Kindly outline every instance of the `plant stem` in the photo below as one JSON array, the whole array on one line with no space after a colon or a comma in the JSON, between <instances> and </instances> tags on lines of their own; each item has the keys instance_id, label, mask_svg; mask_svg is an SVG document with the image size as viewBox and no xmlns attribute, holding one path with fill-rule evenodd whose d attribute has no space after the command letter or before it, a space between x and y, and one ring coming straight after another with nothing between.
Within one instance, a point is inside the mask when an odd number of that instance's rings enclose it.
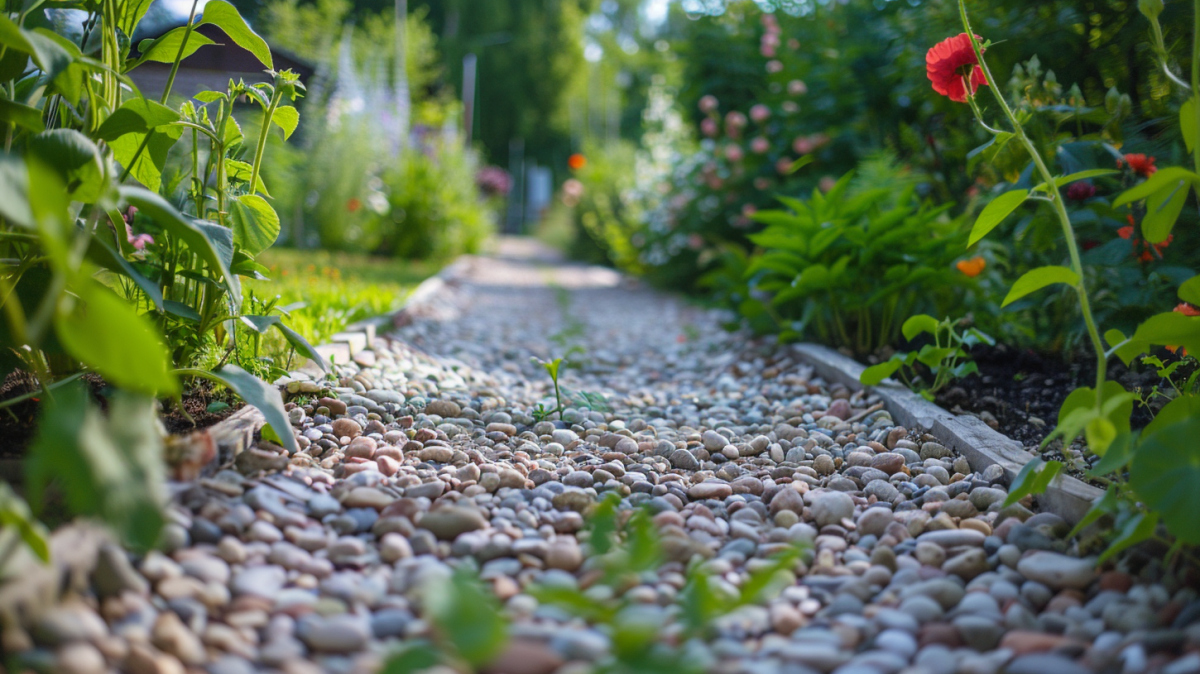
<instances>
[{"instance_id":1,"label":"plant stem","mask_svg":"<svg viewBox=\"0 0 1200 674\"><path fill-rule=\"evenodd\" d=\"M170 73L159 103L166 104L186 49L187 44L194 29L199 0L193 0L189 17L181 43L175 59L174 59Z\"/></svg>"},{"instance_id":2,"label":"plant stem","mask_svg":"<svg viewBox=\"0 0 1200 674\"><path fill-rule=\"evenodd\" d=\"M253 162L249 188L251 194L258 194L257 185L263 158L272 120L282 96L282 90L277 81L270 103L269 107L264 110L263 120L259 135Z\"/></svg>"},{"instance_id":3,"label":"plant stem","mask_svg":"<svg viewBox=\"0 0 1200 674\"><path fill-rule=\"evenodd\" d=\"M1046 186L1066 241L1072 270L1079 276L1079 281L1074 286L1080 305L1082 315L1096 355L1097 367L1095 393L1095 408L1098 414L1103 406L1103 386L1107 377L1107 356L1090 305L1089 297L1085 286L1084 271L1072 225L1059 189L1051 172L1035 146L1030 140L996 84L969 23L964 0L958 0L960 17L977 59L994 97L1014 130L1014 135L1026 148ZM968 88L968 97L972 97Z\"/></svg>"}]
</instances>

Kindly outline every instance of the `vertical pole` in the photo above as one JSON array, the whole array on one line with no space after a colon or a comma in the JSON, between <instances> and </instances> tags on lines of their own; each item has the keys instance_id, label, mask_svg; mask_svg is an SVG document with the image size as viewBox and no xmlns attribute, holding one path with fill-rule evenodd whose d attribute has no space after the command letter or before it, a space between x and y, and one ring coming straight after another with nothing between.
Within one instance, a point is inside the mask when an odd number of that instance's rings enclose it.
<instances>
[{"instance_id":1,"label":"vertical pole","mask_svg":"<svg viewBox=\"0 0 1200 674\"><path fill-rule=\"evenodd\" d=\"M400 149L407 147L409 128L411 103L406 64L407 0L395 0L395 61L396 69L395 78L397 117L397 131Z\"/></svg>"},{"instance_id":2,"label":"vertical pole","mask_svg":"<svg viewBox=\"0 0 1200 674\"><path fill-rule=\"evenodd\" d=\"M470 146L472 141L473 133L476 86L476 79L477 57L474 53L467 53L463 59L463 82L462 93L464 116L464 131L465 145Z\"/></svg>"}]
</instances>

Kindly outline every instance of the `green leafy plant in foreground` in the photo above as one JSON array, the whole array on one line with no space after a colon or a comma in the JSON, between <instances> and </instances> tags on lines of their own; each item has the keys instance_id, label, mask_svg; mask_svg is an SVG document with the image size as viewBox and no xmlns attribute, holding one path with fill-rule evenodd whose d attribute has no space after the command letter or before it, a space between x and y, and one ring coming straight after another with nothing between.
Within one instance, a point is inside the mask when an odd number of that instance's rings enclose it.
<instances>
[{"instance_id":1,"label":"green leafy plant in foreground","mask_svg":"<svg viewBox=\"0 0 1200 674\"><path fill-rule=\"evenodd\" d=\"M1087 475L1108 485L1108 490L1076 528L1077 533L1106 515L1114 517L1116 535L1100 559L1105 560L1130 546L1155 536L1160 522L1174 538L1172 557L1177 558L1183 546L1200 544L1200 524L1194 516L1200 508L1200 494L1194 487L1200 477L1200 447L1193 440L1200 431L1200 396L1182 395L1164 406L1150 424L1139 433L1130 428L1135 395L1116 382L1107 380L1107 361L1114 355L1128 363L1154 346L1175 346L1197 354L1200 346L1200 276L1185 282L1178 292L1183 303L1173 312L1158 314L1145 321L1128 337L1113 329L1102 334L1093 313L1072 222L1065 207L1061 188L1071 183L1112 173L1104 169L1054 177L1038 148L1026 134L1021 118L1010 108L983 58L984 46L971 29L964 0L957 2L965 34L953 39L968 44L975 62L945 75L962 78L957 84L981 125L995 137L995 144L1019 143L1031 157L1034 175L1043 182L1030 189L1011 190L994 199L981 213L970 235L970 245L980 240L1027 200L1050 205L1058 219L1067 249L1069 266L1046 266L1029 271L1015 282L1004 303L1008 304L1044 288L1063 283L1074 291L1096 360L1096 386L1076 388L1063 402L1054 431L1044 440L1043 447L1058 438L1068 445L1083 435L1088 451L1100 459ZM1197 174L1178 167L1141 172L1149 177L1114 200L1114 206L1144 203L1143 235L1150 244L1165 241L1178 218L1184 201L1194 188L1200 196L1200 144L1196 137L1200 110L1200 2L1196 2L1190 84L1175 75L1167 58L1157 18L1163 7L1161 0L1140 0L1138 8L1151 22L1164 72L1190 95L1181 108L1182 137L1196 161ZM1006 504L1045 490L1064 467L1061 461L1034 459L1017 475ZM986 84L1011 131L989 126L974 88Z\"/></svg>"},{"instance_id":2,"label":"green leafy plant in foreground","mask_svg":"<svg viewBox=\"0 0 1200 674\"><path fill-rule=\"evenodd\" d=\"M981 343L989 345L996 343L990 336L974 328L968 328L960 333L954 327L963 321L956 322L946 319L939 321L931 316L922 314L908 318L902 326L902 335L909 341L923 334L931 335L934 343L923 345L918 352L897 352L888 360L865 369L860 376L860 382L869 386L877 385L890 376L899 373L903 382L928 400L933 400L936 394L951 382L978 373L978 367L965 349ZM929 378L922 376L916 367L919 363L929 371Z\"/></svg>"},{"instance_id":3,"label":"green leafy plant in foreground","mask_svg":"<svg viewBox=\"0 0 1200 674\"><path fill-rule=\"evenodd\" d=\"M428 586L422 597L426 618L432 624L431 637L409 644L390 655L381 670L382 674L412 674L442 665L460 672L476 671L496 658L508 644L508 622L502 613L497 599L483 587L474 571L464 565L455 569L450 576Z\"/></svg>"},{"instance_id":4,"label":"green leafy plant in foreground","mask_svg":"<svg viewBox=\"0 0 1200 674\"><path fill-rule=\"evenodd\" d=\"M597 671L612 673L706 672L706 663L686 647L689 640L713 638L717 620L744 606L765 603L795 579L793 574L807 548L790 545L768 559L755 559L747 564L752 568L738 589L716 580L700 558L690 560L684 586L667 614L676 617L677 624L663 623L661 611L648 611L626 592L641 582L641 575L658 569L667 557L648 509L621 510L621 495L612 492L596 505L587 523L587 545L601 575L589 590L556 586L534 586L529 592L542 603L557 607L605 631L611 640L611 654L599 664Z\"/></svg>"},{"instance_id":5,"label":"green leafy plant in foreground","mask_svg":"<svg viewBox=\"0 0 1200 674\"><path fill-rule=\"evenodd\" d=\"M40 406L39 431L27 459L28 484L35 512L53 491L75 514L100 517L138 550L154 545L162 523L162 440L156 418L156 398L179 400L188 382L200 378L217 381L262 410L288 446L295 447L279 393L235 363L238 327L264 327L242 321L240 276L261 276L253 257L274 242L279 226L259 174L271 126L292 133L299 115L287 104L302 88L292 72L275 72L269 47L226 1L193 2L188 24L134 47L129 41L151 4L142 0L108 0L104 2L4 3L0 15L0 344L0 379L17 370L31 374L37 391L0 401L0 410L36 398ZM177 110L167 105L181 59L214 42L194 30L213 24L267 67L273 81L252 85L231 82L225 92L203 92ZM147 99L128 76L130 72L150 61L172 64L160 100ZM258 104L262 111L259 139L250 150L232 113L239 96ZM190 135L188 171L165 175L169 157L186 133ZM198 369L195 356L209 346L225 349L214 365ZM311 346L289 334L296 350L311 356Z\"/></svg>"}]
</instances>

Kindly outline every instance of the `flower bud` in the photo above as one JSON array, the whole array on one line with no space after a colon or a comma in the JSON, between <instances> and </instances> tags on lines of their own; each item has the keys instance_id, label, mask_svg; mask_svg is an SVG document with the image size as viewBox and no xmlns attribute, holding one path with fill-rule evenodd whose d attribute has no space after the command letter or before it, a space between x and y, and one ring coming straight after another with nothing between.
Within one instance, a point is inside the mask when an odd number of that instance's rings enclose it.
<instances>
[{"instance_id":1,"label":"flower bud","mask_svg":"<svg viewBox=\"0 0 1200 674\"><path fill-rule=\"evenodd\" d=\"M1163 0L1138 0L1138 10L1148 19L1153 22L1157 21L1158 16L1162 13L1164 6Z\"/></svg>"}]
</instances>

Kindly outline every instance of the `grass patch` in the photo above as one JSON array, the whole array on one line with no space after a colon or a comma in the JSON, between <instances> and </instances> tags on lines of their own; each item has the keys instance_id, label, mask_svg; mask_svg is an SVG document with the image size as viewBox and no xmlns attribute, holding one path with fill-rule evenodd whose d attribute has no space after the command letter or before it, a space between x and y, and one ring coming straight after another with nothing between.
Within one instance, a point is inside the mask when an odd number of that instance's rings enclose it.
<instances>
[{"instance_id":1,"label":"grass patch","mask_svg":"<svg viewBox=\"0 0 1200 674\"><path fill-rule=\"evenodd\" d=\"M417 285L440 269L440 263L402 260L356 253L315 250L269 249L256 260L268 268L270 281L243 280L246 296L253 294L257 301L266 301L278 296L277 307L289 307L285 322L314 345L326 342L329 337L354 322L398 310ZM264 346L267 353L285 354L287 350L282 339L277 346L273 340Z\"/></svg>"}]
</instances>

